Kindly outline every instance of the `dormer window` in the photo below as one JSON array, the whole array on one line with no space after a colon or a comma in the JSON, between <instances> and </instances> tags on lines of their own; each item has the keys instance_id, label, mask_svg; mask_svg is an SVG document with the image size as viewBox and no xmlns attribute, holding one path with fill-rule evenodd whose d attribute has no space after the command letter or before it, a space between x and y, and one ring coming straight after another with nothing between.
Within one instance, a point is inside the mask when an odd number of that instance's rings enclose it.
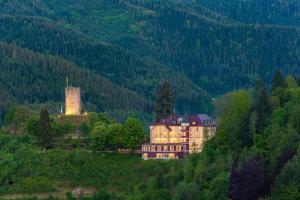
<instances>
[{"instance_id":1,"label":"dormer window","mask_svg":"<svg viewBox=\"0 0 300 200\"><path fill-rule=\"evenodd\" d=\"M196 125L196 121L193 121L192 124L195 125Z\"/></svg>"}]
</instances>

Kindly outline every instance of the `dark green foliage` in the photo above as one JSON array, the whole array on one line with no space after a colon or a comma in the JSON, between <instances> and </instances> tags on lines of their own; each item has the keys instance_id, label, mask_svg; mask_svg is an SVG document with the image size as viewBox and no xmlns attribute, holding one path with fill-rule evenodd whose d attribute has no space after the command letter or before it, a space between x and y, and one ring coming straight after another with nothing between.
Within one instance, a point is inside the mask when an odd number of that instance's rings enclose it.
<instances>
[{"instance_id":1,"label":"dark green foliage","mask_svg":"<svg viewBox=\"0 0 300 200\"><path fill-rule=\"evenodd\" d=\"M101 191L95 194L92 198L92 200L110 200L111 198L111 196L106 190L102 189Z\"/></svg>"},{"instance_id":2,"label":"dark green foliage","mask_svg":"<svg viewBox=\"0 0 300 200\"><path fill-rule=\"evenodd\" d=\"M34 115L32 116L31 116L28 120L26 124L26 133L30 135L37 135L39 127L39 117Z\"/></svg>"},{"instance_id":3,"label":"dark green foliage","mask_svg":"<svg viewBox=\"0 0 300 200\"><path fill-rule=\"evenodd\" d=\"M264 129L267 125L268 124L269 116L271 112L271 106L269 101L269 97L265 89L262 89L255 103L254 104L254 110L256 114L255 121L255 133L262 133Z\"/></svg>"},{"instance_id":4,"label":"dark green foliage","mask_svg":"<svg viewBox=\"0 0 300 200\"><path fill-rule=\"evenodd\" d=\"M228 94L228 97L221 98L220 101L223 103L222 101L226 101L225 105L220 105L225 107L220 115L220 124L218 130L219 137L217 138L218 142L219 148L225 148L222 150L229 150L236 151L241 149L243 145L241 138L244 138L244 134L248 134L244 132L244 121L243 121L248 114L250 110L251 103L251 99L249 93L243 89L242 91L234 93ZM219 102L218 100L216 106L219 106ZM228 100L224 100L224 98L228 98Z\"/></svg>"},{"instance_id":5,"label":"dark green foliage","mask_svg":"<svg viewBox=\"0 0 300 200\"><path fill-rule=\"evenodd\" d=\"M178 183L178 184L175 191L176 191L175 195L175 199L178 200L189 200L200 199L198 198L202 195L198 192L198 187L196 183L188 183L180 182L182 183Z\"/></svg>"},{"instance_id":6,"label":"dark green foliage","mask_svg":"<svg viewBox=\"0 0 300 200\"><path fill-rule=\"evenodd\" d=\"M226 199L228 194L231 199L256 199L260 198L283 199L289 199L298 198L300 189L300 179L298 174L299 148L300 137L298 123L298 108L300 104L300 89L293 84L289 84L295 86L283 88L283 93L290 97L283 104L272 107L264 117L268 119L259 132L256 131L258 112L266 105L257 102L270 98L269 93L262 86L257 88L252 99L248 90L242 90L228 94L216 102L217 109L218 127L215 137L205 143L202 153L190 155L183 159L171 161L157 161L153 160L143 161L140 156L115 154L111 153L98 153L84 150L90 147L79 148L75 151L67 151L56 149L43 151L33 146L34 140L30 137L19 137L0 134L0 171L0 193L53 191L63 182L67 185L82 185L95 188L100 192L100 198L123 199L142 199L146 200L169 199ZM120 148L139 149L144 137L144 132L142 123L135 119L129 118L122 125L105 114L89 113L86 122L87 134L92 137L96 150L114 150ZM34 119L30 117L26 123L30 130L35 130ZM52 127L58 127L54 123ZM113 190L116 194L110 193Z\"/></svg>"},{"instance_id":7,"label":"dark green foliage","mask_svg":"<svg viewBox=\"0 0 300 200\"><path fill-rule=\"evenodd\" d=\"M4 122L6 126L6 130L7 129L13 134L20 135L25 133L25 128L27 121L28 121L31 114L31 112L27 107L23 106L12 106L11 108L10 106L4 117Z\"/></svg>"},{"instance_id":8,"label":"dark green foliage","mask_svg":"<svg viewBox=\"0 0 300 200\"><path fill-rule=\"evenodd\" d=\"M106 124L103 123L103 122L99 122L95 124L91 133L91 137L92 147L96 150L104 150L108 147L110 146L110 142L112 139L109 134L107 128Z\"/></svg>"},{"instance_id":9,"label":"dark green foliage","mask_svg":"<svg viewBox=\"0 0 300 200\"><path fill-rule=\"evenodd\" d=\"M274 78L272 82L271 89L272 96L274 100L279 102L280 105L283 105L284 103L285 98L284 94L284 90L286 86L286 81L285 81L283 76L280 70L277 70L275 74Z\"/></svg>"},{"instance_id":10,"label":"dark green foliage","mask_svg":"<svg viewBox=\"0 0 300 200\"><path fill-rule=\"evenodd\" d=\"M28 104L39 103L49 101L55 101L60 102L64 101L64 95L65 79L67 75L69 75L71 83L76 86L80 86L82 91L82 101L87 104L92 104L96 107L95 111L100 110L134 110L147 111L151 104L144 98L133 92L117 86L106 79L92 72L80 69L74 64L62 59L50 56L45 56L26 50L18 48L12 45L0 44L0 64L1 68L0 83L0 87L16 99L19 103L30 103ZM60 112L60 106L56 106L56 113ZM17 79L12 77L19 77Z\"/></svg>"},{"instance_id":11,"label":"dark green foliage","mask_svg":"<svg viewBox=\"0 0 300 200\"><path fill-rule=\"evenodd\" d=\"M29 17L0 16L0 22L2 29L0 30L1 40L9 43L14 42L18 47L27 48L36 52L58 56L75 63L80 67L86 69L90 69L98 75L101 75L120 86L128 88L137 92L149 100L154 100L155 96L155 91L159 84L161 79L169 80L176 84L176 91L181 94L182 102L178 103L184 106L183 101L191 102L197 104L193 108L204 110L210 109L208 96L205 91L201 89L188 80L183 73L178 73L167 68L157 62L147 59L140 59L117 46L103 43L72 30L66 28L57 24L53 21L41 18ZM123 94L116 93L113 97L108 91L102 91L97 94L103 98L111 98L110 105L116 107L120 105L120 96L124 99L123 106L131 105L132 101L127 101L126 98L130 98L128 93ZM71 80L82 81L85 76L81 76L70 74L69 76ZM103 83L99 83L101 90L107 89ZM189 93L198 98L187 99ZM149 106L143 110L151 112L151 107ZM115 90L115 87L111 87L109 91ZM89 86L87 83L85 86ZM100 89L91 87L94 89Z\"/></svg>"},{"instance_id":12,"label":"dark green foliage","mask_svg":"<svg viewBox=\"0 0 300 200\"><path fill-rule=\"evenodd\" d=\"M300 132L300 104L296 105L295 105L291 111L291 112L290 119L289 117L290 122L294 128L295 128L298 133Z\"/></svg>"},{"instance_id":13,"label":"dark green foliage","mask_svg":"<svg viewBox=\"0 0 300 200\"><path fill-rule=\"evenodd\" d=\"M277 88L282 87L283 87L285 82L284 81L283 75L282 74L280 70L277 70L275 74L274 78L272 82L272 93L274 93Z\"/></svg>"},{"instance_id":14,"label":"dark green foliage","mask_svg":"<svg viewBox=\"0 0 300 200\"><path fill-rule=\"evenodd\" d=\"M144 142L145 136L145 132L142 123L138 120L134 118L129 118L125 121L124 126L124 143L126 148L131 149L136 149L140 147L140 145Z\"/></svg>"},{"instance_id":15,"label":"dark green foliage","mask_svg":"<svg viewBox=\"0 0 300 200\"><path fill-rule=\"evenodd\" d=\"M146 162L141 159L139 155L113 154L109 154L93 153L85 151L76 151L70 152L58 149L48 150L44 152L39 149L24 142L21 142L21 138L0 134L0 152L1 156L0 161L0 195L4 194L28 192L30 193L56 191L65 187L76 187L83 186L93 188L100 192L95 196L101 197L114 196L113 194L108 195L106 191L115 191L118 197L127 196L129 191L137 186L146 182L151 175L169 173L168 163L160 161L152 161ZM157 198L163 193L162 197L165 197L168 191L164 190L158 193ZM179 163L173 163L177 174L177 169L180 169Z\"/></svg>"},{"instance_id":16,"label":"dark green foliage","mask_svg":"<svg viewBox=\"0 0 300 200\"><path fill-rule=\"evenodd\" d=\"M300 26L300 20L297 14L300 10L300 6L298 1L290 0L291 1L270 0L266 0L262 1L258 0L244 1L235 0L219 1L218 2L207 0L198 0L196 1L199 6L199 10L203 7L210 9L227 17L238 21L247 23L256 24L268 24L289 25Z\"/></svg>"},{"instance_id":17,"label":"dark green foliage","mask_svg":"<svg viewBox=\"0 0 300 200\"><path fill-rule=\"evenodd\" d=\"M221 173L211 181L211 182L208 189L205 190L205 197L204 199L224 200L227 199L229 180L227 171L223 173Z\"/></svg>"},{"instance_id":18,"label":"dark green foliage","mask_svg":"<svg viewBox=\"0 0 300 200\"><path fill-rule=\"evenodd\" d=\"M165 119L170 116L173 112L176 100L175 100L176 98L171 85L167 82L164 82L159 89L157 93L157 98L155 108L156 116L156 120L158 121L162 119Z\"/></svg>"},{"instance_id":19,"label":"dark green foliage","mask_svg":"<svg viewBox=\"0 0 300 200\"><path fill-rule=\"evenodd\" d=\"M300 195L299 181L300 181L299 176L300 178L298 167L299 169L300 164L299 159L299 151L298 151L296 156L287 163L280 175L276 177L272 190L271 197L272 200L279 200L283 199L284 200L295 199L299 199Z\"/></svg>"},{"instance_id":20,"label":"dark green foliage","mask_svg":"<svg viewBox=\"0 0 300 200\"><path fill-rule=\"evenodd\" d=\"M119 123L111 121L106 117L98 117L102 115L94 113L95 114L90 114L89 119L90 117L89 123L89 127L91 139L91 143L94 150L110 150L115 151L121 148L129 149L132 150L139 149L144 141L145 137L145 131L142 123L138 119L130 117L127 119L123 125Z\"/></svg>"},{"instance_id":21,"label":"dark green foliage","mask_svg":"<svg viewBox=\"0 0 300 200\"><path fill-rule=\"evenodd\" d=\"M40 145L44 148L48 148L52 146L53 138L54 135L53 130L51 125L50 120L49 114L47 108L45 108L41 111L36 134L39 144Z\"/></svg>"},{"instance_id":22,"label":"dark green foliage","mask_svg":"<svg viewBox=\"0 0 300 200\"><path fill-rule=\"evenodd\" d=\"M189 6L184 5L184 1L133 1L129 0L121 1L73 1L44 0L38 2L34 5L30 2L23 2L15 1L11 3L3 2L1 11L6 14L28 16L28 18L3 18L3 39L10 42L15 41L20 45L35 50L62 56L75 62L80 66L85 66L98 72L118 84L127 87L153 99L160 80L169 80L175 88L179 103L178 108L181 112L185 110L192 111L196 109L205 110L210 106L203 106L207 100L197 86L207 89L211 94L221 94L232 89L251 86L258 74L264 78L268 85L271 81L271 76L279 66L285 72L298 73L297 67L299 63L299 32L297 28L281 26L267 26L252 24L241 24L222 16L223 12L217 9L217 13L211 11L212 7L198 2L191 1ZM129 55L113 45L106 49L94 38L121 46L130 51ZM79 48L73 49L63 44L59 49L52 45L53 38L63 38L70 46ZM256 7L250 3L244 3L251 15L247 18L252 20L254 15L259 18L263 17L255 12ZM263 8L270 12L275 8L286 8L281 4L265 3ZM218 3L239 8L232 11L243 10L239 2L233 1L227 5L225 1ZM95 39L88 38L61 27L71 28ZM56 24L43 20L37 16L53 20ZM37 32L39 36L27 35L28 32ZM132 58L131 54L141 57L143 62L139 59ZM40 31L50 27L54 31ZM57 39L57 43L62 44L61 39ZM93 49L95 53L86 53ZM267 19L277 16L272 14ZM46 36L51 32L51 39ZM197 93L186 88L193 88ZM298 5L293 6L297 11ZM78 39L85 37L85 41ZM186 77L196 84L192 84ZM30 38L25 40L25 35ZM127 79L129 74L132 79ZM237 16L244 14L239 12ZM25 26L26 22L31 26ZM73 46L75 40L78 42ZM174 19L171 23L169 19ZM39 28L40 24L44 28Z\"/></svg>"},{"instance_id":23,"label":"dark green foliage","mask_svg":"<svg viewBox=\"0 0 300 200\"><path fill-rule=\"evenodd\" d=\"M299 199L300 194L299 155L300 128L299 121L300 90L292 76L285 79L279 71L272 82L272 76L279 65L283 73L299 73L300 53L299 28L284 26L289 25L299 26L297 1L268 0L264 1L217 1L125 0L42 0L38 1L2 0L0 4L0 40L11 44L0 44L0 115L12 104L28 104L54 101L53 113L58 111L64 95L65 76L69 75L72 84L81 87L85 110L110 111L122 114L122 123L132 113L152 112L157 89L162 79L170 82L177 96L177 112L208 112L211 107L210 98L201 88L218 95L232 90L251 86L258 76L262 77L268 86L272 83L272 91L267 91L261 83L254 89L252 101L249 91L242 90L227 95L216 102L218 123L217 135L205 144L202 154L189 155L186 159L166 162L141 160L140 156L91 153L80 149L69 152L57 149L43 151L31 145L35 143L31 136L13 137L0 133L0 193L31 192L45 192L54 191L63 184L73 186L82 185L96 188L100 193L94 197L102 200L115 197L107 191L115 191L118 197L128 199L225 199L228 191L234 199ZM88 123L82 126L88 140L92 139L96 150L115 150L119 148L139 148L145 137L142 123L130 118L122 125L102 114L92 114ZM16 134L33 134L41 131L37 119L24 109L12 108L7 114L5 131ZM74 127L68 124L58 125L52 124L53 129L59 128L61 135L75 131ZM240 161L232 166L237 157ZM268 24L281 24L276 26Z\"/></svg>"},{"instance_id":24,"label":"dark green foliage","mask_svg":"<svg viewBox=\"0 0 300 200\"><path fill-rule=\"evenodd\" d=\"M228 197L233 200L251 200L258 199L258 198L264 191L264 166L263 164L264 162L260 156L255 156L241 166L242 167L238 170L236 165L232 167L231 171Z\"/></svg>"}]
</instances>

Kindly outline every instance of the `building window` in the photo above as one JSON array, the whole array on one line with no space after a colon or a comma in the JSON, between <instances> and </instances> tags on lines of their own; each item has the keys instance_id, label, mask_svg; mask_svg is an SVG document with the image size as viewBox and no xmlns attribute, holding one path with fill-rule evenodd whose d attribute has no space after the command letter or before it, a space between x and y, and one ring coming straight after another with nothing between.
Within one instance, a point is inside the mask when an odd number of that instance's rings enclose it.
<instances>
[{"instance_id":1,"label":"building window","mask_svg":"<svg viewBox=\"0 0 300 200\"><path fill-rule=\"evenodd\" d=\"M168 146L164 146L164 151L168 151Z\"/></svg>"},{"instance_id":2,"label":"building window","mask_svg":"<svg viewBox=\"0 0 300 200\"><path fill-rule=\"evenodd\" d=\"M170 151L174 151L174 146L170 146Z\"/></svg>"},{"instance_id":3,"label":"building window","mask_svg":"<svg viewBox=\"0 0 300 200\"><path fill-rule=\"evenodd\" d=\"M155 151L155 146L151 146L151 151Z\"/></svg>"},{"instance_id":4,"label":"building window","mask_svg":"<svg viewBox=\"0 0 300 200\"><path fill-rule=\"evenodd\" d=\"M158 146L157 149L157 151L161 151L161 146Z\"/></svg>"},{"instance_id":5,"label":"building window","mask_svg":"<svg viewBox=\"0 0 300 200\"><path fill-rule=\"evenodd\" d=\"M176 151L180 152L181 150L181 146L177 146L176 149Z\"/></svg>"},{"instance_id":6,"label":"building window","mask_svg":"<svg viewBox=\"0 0 300 200\"><path fill-rule=\"evenodd\" d=\"M143 158L147 158L147 153L144 153L143 156Z\"/></svg>"},{"instance_id":7,"label":"building window","mask_svg":"<svg viewBox=\"0 0 300 200\"><path fill-rule=\"evenodd\" d=\"M170 159L175 159L175 154L174 153L170 153L169 156Z\"/></svg>"}]
</instances>

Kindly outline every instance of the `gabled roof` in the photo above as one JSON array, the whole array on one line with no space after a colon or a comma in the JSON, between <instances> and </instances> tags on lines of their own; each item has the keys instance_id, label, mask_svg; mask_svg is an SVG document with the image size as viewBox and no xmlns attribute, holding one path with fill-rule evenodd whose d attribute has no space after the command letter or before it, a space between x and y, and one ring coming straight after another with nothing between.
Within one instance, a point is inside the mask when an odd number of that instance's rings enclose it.
<instances>
[{"instance_id":1,"label":"gabled roof","mask_svg":"<svg viewBox=\"0 0 300 200\"><path fill-rule=\"evenodd\" d=\"M186 123L190 125L207 126L215 125L215 122L206 114L200 114L196 115L189 115L191 116L185 115L184 116L178 115L172 115L165 119L163 119L157 122L152 124L152 125L156 125L175 126L179 126L183 123Z\"/></svg>"}]
</instances>

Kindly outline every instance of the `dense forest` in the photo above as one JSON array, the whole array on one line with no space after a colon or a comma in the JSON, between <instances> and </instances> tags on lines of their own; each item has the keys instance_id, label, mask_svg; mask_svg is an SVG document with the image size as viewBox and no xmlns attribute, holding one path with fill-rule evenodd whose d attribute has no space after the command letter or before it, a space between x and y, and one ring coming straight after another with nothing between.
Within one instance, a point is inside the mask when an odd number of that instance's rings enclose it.
<instances>
[{"instance_id":1,"label":"dense forest","mask_svg":"<svg viewBox=\"0 0 300 200\"><path fill-rule=\"evenodd\" d=\"M45 194L60 193L50 199L60 198L75 199L68 191L77 187L86 188L96 193L91 196L78 196L82 199L147 200L170 200L219 199L248 200L258 199L271 200L287 200L300 199L300 154L299 150L300 136L300 3L295 0L139 0L0 0L0 125L0 199L11 194ZM140 156L133 154L148 138L148 125L154 118L155 111L157 120L176 112L181 114L210 113L217 119L217 131L215 137L206 143L202 153L191 155L179 160L165 161L153 160L143 161ZM81 87L83 110L103 113L90 113L77 117L57 116L63 104L67 76L71 85ZM115 153L124 149L130 153L125 155Z\"/></svg>"},{"instance_id":2,"label":"dense forest","mask_svg":"<svg viewBox=\"0 0 300 200\"><path fill-rule=\"evenodd\" d=\"M183 73L173 71L153 61L139 59L118 47L108 44L98 42L72 30L65 29L61 26L57 25L52 21L40 18L24 17L20 17L0 16L1 29L0 33L1 37L1 41L14 44L23 48L27 48L39 53L50 54L57 56L62 57L75 63L80 67L91 70L103 76L122 87L128 88L138 93L152 102L155 98L155 90L163 80L168 80L173 84L178 98L178 107L181 111L185 110L190 111L194 109L206 111L210 110L210 99L204 90L201 89L190 81Z\"/></svg>"},{"instance_id":3,"label":"dense forest","mask_svg":"<svg viewBox=\"0 0 300 200\"><path fill-rule=\"evenodd\" d=\"M222 1L216 5L220 7L213 7L216 1L140 1L136 0L90 1L67 1L45 0L31 2L15 1L4 1L0 6L4 14L43 17L52 20L63 26L76 30L95 39L118 45L126 49L134 55L139 56L154 64L150 68L150 74L157 74L157 68L174 71L187 77L197 86L206 90L213 95L219 95L232 90L252 86L257 76L262 76L269 85L276 68L280 68L285 73L299 73L299 43L300 33L297 24L299 20L299 4L295 1L284 2L274 1L263 1L260 6L257 1L247 1L243 3L236 1ZM105 68L101 73L110 78L115 69ZM125 82L125 86L134 89L138 87ZM236 17L228 9L237 10ZM294 27L289 26L285 21L295 25ZM115 74L118 80L122 74ZM140 88L139 92L145 89Z\"/></svg>"},{"instance_id":4,"label":"dense forest","mask_svg":"<svg viewBox=\"0 0 300 200\"><path fill-rule=\"evenodd\" d=\"M104 111L111 110L137 111L146 112L151 112L151 102L136 93L120 87L112 83L102 76L81 68L70 62L56 57L34 53L28 50L22 49L12 45L0 43L0 64L1 68L0 81L0 87L2 92L1 105L2 110L13 104L29 104L51 102L64 102L64 88L66 85L66 77L68 76L71 84L75 86L80 86L82 90L82 97L84 104L84 110ZM57 106L56 113L60 112L60 106Z\"/></svg>"},{"instance_id":5,"label":"dense forest","mask_svg":"<svg viewBox=\"0 0 300 200\"><path fill-rule=\"evenodd\" d=\"M149 160L145 161L134 155L107 154L97 150L113 149L119 145L138 145L143 139L144 132L141 124L137 119L128 118L123 125L102 114L89 114L85 126L80 125L84 131L85 137L92 142L90 146L73 145L73 151L67 151L56 146L46 151L38 141L43 139L38 136L43 124L42 111L40 118L22 108L10 110L5 117L6 123L0 134L0 170L0 196L10 194L27 192L28 193L52 192L59 191L63 188L82 187L93 189L99 192L93 196L85 199L106 199L160 200L229 199L238 200L242 199L289 200L299 199L300 195L299 164L300 120L300 88L294 77L290 75L284 78L279 70L272 81L271 89L266 89L262 81L257 81L254 88L250 90L242 90L226 94L215 102L215 112L219 123L215 137L209 141L205 143L202 153L191 155L183 159L170 161ZM51 123L46 123L56 138L63 131L68 131L68 124L58 123L60 119L54 116L44 118ZM12 125L25 130L21 136L13 136L9 131ZM69 193L67 199L75 199ZM90 147L95 150L89 152Z\"/></svg>"},{"instance_id":6,"label":"dense forest","mask_svg":"<svg viewBox=\"0 0 300 200\"><path fill-rule=\"evenodd\" d=\"M300 26L300 5L299 1L295 0L263 0L265 1L257 0L246 1L232 0L223 1L213 0L214 1L206 0L197 0L195 1L200 8L205 7L210 9L223 15L238 21L247 23L258 24L272 24L281 25ZM185 0L181 0L186 3L190 3L193 1ZM196 4L192 4L194 8Z\"/></svg>"}]
</instances>

